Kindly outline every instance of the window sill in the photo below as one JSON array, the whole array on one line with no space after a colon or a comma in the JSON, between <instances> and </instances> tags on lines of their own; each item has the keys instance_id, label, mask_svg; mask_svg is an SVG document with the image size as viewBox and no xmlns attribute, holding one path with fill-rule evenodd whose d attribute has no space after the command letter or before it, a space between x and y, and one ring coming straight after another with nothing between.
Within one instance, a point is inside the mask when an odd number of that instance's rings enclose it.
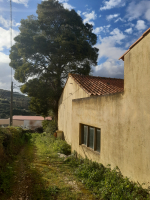
<instances>
[{"instance_id":1,"label":"window sill","mask_svg":"<svg viewBox=\"0 0 150 200\"><path fill-rule=\"evenodd\" d=\"M95 154L100 155L100 152L96 151L91 148L86 146L87 145L82 144L79 146L82 146L90 151Z\"/></svg>"}]
</instances>

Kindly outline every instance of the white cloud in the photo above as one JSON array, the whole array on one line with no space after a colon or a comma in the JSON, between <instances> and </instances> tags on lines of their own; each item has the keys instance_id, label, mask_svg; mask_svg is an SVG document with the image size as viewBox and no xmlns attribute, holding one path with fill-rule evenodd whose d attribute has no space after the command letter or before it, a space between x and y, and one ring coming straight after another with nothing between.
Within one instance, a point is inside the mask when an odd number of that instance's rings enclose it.
<instances>
[{"instance_id":1,"label":"white cloud","mask_svg":"<svg viewBox=\"0 0 150 200\"><path fill-rule=\"evenodd\" d=\"M105 29L102 27L98 27L94 29L93 32L93 33L98 34Z\"/></svg>"},{"instance_id":2,"label":"white cloud","mask_svg":"<svg viewBox=\"0 0 150 200\"><path fill-rule=\"evenodd\" d=\"M95 20L97 18L97 14L96 16L95 11L90 12L92 13L86 13L88 12L81 13L84 15L85 19L83 21L84 23L88 23L94 25L94 22L90 20Z\"/></svg>"},{"instance_id":3,"label":"white cloud","mask_svg":"<svg viewBox=\"0 0 150 200\"><path fill-rule=\"evenodd\" d=\"M119 16L121 14L112 14L114 15L109 15L105 18L108 20L110 20Z\"/></svg>"},{"instance_id":4,"label":"white cloud","mask_svg":"<svg viewBox=\"0 0 150 200\"><path fill-rule=\"evenodd\" d=\"M120 17L113 22L117 23L119 21L126 22L126 20L125 20Z\"/></svg>"},{"instance_id":5,"label":"white cloud","mask_svg":"<svg viewBox=\"0 0 150 200\"><path fill-rule=\"evenodd\" d=\"M137 30L140 30L138 31L146 29L147 26L145 25L145 21L141 20L138 20L136 26L135 26Z\"/></svg>"},{"instance_id":6,"label":"white cloud","mask_svg":"<svg viewBox=\"0 0 150 200\"><path fill-rule=\"evenodd\" d=\"M108 32L109 28L111 25L106 25L108 26L103 26L95 28L93 31L93 33L98 34L101 32Z\"/></svg>"},{"instance_id":7,"label":"white cloud","mask_svg":"<svg viewBox=\"0 0 150 200\"><path fill-rule=\"evenodd\" d=\"M146 10L148 11L145 12L145 17L149 22L150 20L150 8Z\"/></svg>"},{"instance_id":8,"label":"white cloud","mask_svg":"<svg viewBox=\"0 0 150 200\"><path fill-rule=\"evenodd\" d=\"M130 20L129 21L136 19L137 19L142 16L143 17L149 21L150 21L150 1L147 1L143 0L136 4L135 2L131 2L128 7L127 9L127 13L126 17Z\"/></svg>"},{"instance_id":9,"label":"white cloud","mask_svg":"<svg viewBox=\"0 0 150 200\"><path fill-rule=\"evenodd\" d=\"M2 29L4 28L0 27L0 51L3 51L4 47L5 48L9 49L10 47L10 30ZM18 31L12 30L12 36L13 38L17 36L19 33ZM14 41L13 39L13 43L14 45Z\"/></svg>"},{"instance_id":10,"label":"white cloud","mask_svg":"<svg viewBox=\"0 0 150 200\"><path fill-rule=\"evenodd\" d=\"M8 28L10 27L10 20L8 20L4 19L2 15L0 15L0 23L3 27ZM20 23L16 23L13 19L12 25L15 26L15 27L20 25Z\"/></svg>"},{"instance_id":11,"label":"white cloud","mask_svg":"<svg viewBox=\"0 0 150 200\"><path fill-rule=\"evenodd\" d=\"M82 12L79 10L77 11L78 15L81 15Z\"/></svg>"},{"instance_id":12,"label":"white cloud","mask_svg":"<svg viewBox=\"0 0 150 200\"><path fill-rule=\"evenodd\" d=\"M68 0L58 0L60 4L61 2L65 9L66 9L70 10L76 8L66 2L70 1ZM49 1L47 0L41 0L44 1Z\"/></svg>"},{"instance_id":13,"label":"white cloud","mask_svg":"<svg viewBox=\"0 0 150 200\"><path fill-rule=\"evenodd\" d=\"M10 60L8 55L4 54L5 53L0 52L0 88L7 89L5 90L10 90L11 78L10 79L11 75L10 77L11 71L11 69L9 65ZM18 85L20 84L15 80L13 78L13 82ZM13 72L14 74L14 71Z\"/></svg>"},{"instance_id":14,"label":"white cloud","mask_svg":"<svg viewBox=\"0 0 150 200\"><path fill-rule=\"evenodd\" d=\"M100 18L102 15L99 15Z\"/></svg>"},{"instance_id":15,"label":"white cloud","mask_svg":"<svg viewBox=\"0 0 150 200\"><path fill-rule=\"evenodd\" d=\"M120 78L124 78L124 64L122 61L118 61L118 58L127 50L117 46L119 45L117 44L121 44L123 39L125 39L126 36L117 28L110 33L110 36L106 37L103 38L99 37L99 42L96 46L99 50L99 59L98 57L99 63L103 57L104 58L108 59L103 63L97 66L93 69L94 71L93 75L105 77Z\"/></svg>"},{"instance_id":16,"label":"white cloud","mask_svg":"<svg viewBox=\"0 0 150 200\"><path fill-rule=\"evenodd\" d=\"M99 65L94 68L95 71L94 71L93 75L104 77L118 78L122 78L123 80L124 76L124 63L122 61L118 61L110 59L109 58L106 62Z\"/></svg>"},{"instance_id":17,"label":"white cloud","mask_svg":"<svg viewBox=\"0 0 150 200\"><path fill-rule=\"evenodd\" d=\"M132 28L128 28L130 29L126 29L125 32L129 34L132 34L133 30Z\"/></svg>"},{"instance_id":18,"label":"white cloud","mask_svg":"<svg viewBox=\"0 0 150 200\"><path fill-rule=\"evenodd\" d=\"M0 17L0 24L4 26L6 28L8 28L10 25L10 21L3 18L1 14Z\"/></svg>"},{"instance_id":19,"label":"white cloud","mask_svg":"<svg viewBox=\"0 0 150 200\"><path fill-rule=\"evenodd\" d=\"M74 8L74 7L67 3L63 3L64 8L70 10Z\"/></svg>"},{"instance_id":20,"label":"white cloud","mask_svg":"<svg viewBox=\"0 0 150 200\"><path fill-rule=\"evenodd\" d=\"M63 4L64 8L70 10L74 8L73 6L67 3L69 0L58 0L59 2Z\"/></svg>"},{"instance_id":21,"label":"white cloud","mask_svg":"<svg viewBox=\"0 0 150 200\"><path fill-rule=\"evenodd\" d=\"M19 4L24 4L24 6L28 7L28 1L30 0L12 0L12 2Z\"/></svg>"},{"instance_id":22,"label":"white cloud","mask_svg":"<svg viewBox=\"0 0 150 200\"><path fill-rule=\"evenodd\" d=\"M134 38L128 42L126 42L125 47L125 48L129 49L129 48L137 39L138 38Z\"/></svg>"},{"instance_id":23,"label":"white cloud","mask_svg":"<svg viewBox=\"0 0 150 200\"><path fill-rule=\"evenodd\" d=\"M2 52L0 52L0 63L4 63L2 64L7 63L11 62L10 61L9 56L5 54Z\"/></svg>"},{"instance_id":24,"label":"white cloud","mask_svg":"<svg viewBox=\"0 0 150 200\"><path fill-rule=\"evenodd\" d=\"M124 6L125 4L121 1L123 0L108 0L110 1L105 1L104 4L104 6L99 8L101 9L99 10L104 10L111 9L117 6Z\"/></svg>"},{"instance_id":25,"label":"white cloud","mask_svg":"<svg viewBox=\"0 0 150 200\"><path fill-rule=\"evenodd\" d=\"M100 36L99 39L100 41L99 42L96 46L99 50L99 58L98 58L99 60L104 57L106 58L118 60L118 59L126 50L121 48L121 47L116 47L116 45L118 46L118 44L122 44L122 40L125 39L126 36L117 28L113 30L110 34L110 36L102 38Z\"/></svg>"},{"instance_id":26,"label":"white cloud","mask_svg":"<svg viewBox=\"0 0 150 200\"><path fill-rule=\"evenodd\" d=\"M68 2L70 0L57 0L61 3Z\"/></svg>"}]
</instances>

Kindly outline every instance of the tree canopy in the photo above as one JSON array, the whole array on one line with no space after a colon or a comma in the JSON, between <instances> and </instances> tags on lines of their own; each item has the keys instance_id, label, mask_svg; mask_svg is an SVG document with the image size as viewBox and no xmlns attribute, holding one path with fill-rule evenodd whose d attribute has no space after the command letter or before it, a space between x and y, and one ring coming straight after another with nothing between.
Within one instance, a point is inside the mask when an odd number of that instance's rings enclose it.
<instances>
[{"instance_id":1,"label":"tree canopy","mask_svg":"<svg viewBox=\"0 0 150 200\"><path fill-rule=\"evenodd\" d=\"M26 19L21 19L20 34L15 39L15 44L11 47L10 56L11 61L10 65L15 71L15 79L24 84L21 88L21 92L28 94L28 96L32 97L32 104L31 108L35 111L38 110L38 114L47 113L45 106L41 106L41 112L39 107L45 101L48 110L50 109L57 113L58 103L64 84L69 73L75 73L87 75L91 72L91 66L97 66L98 48L93 47L97 41L97 36L93 32L93 26L88 23L84 24L82 18L73 10L67 10L57 0L48 0L38 4L37 13L38 16L30 16Z\"/></svg>"}]
</instances>

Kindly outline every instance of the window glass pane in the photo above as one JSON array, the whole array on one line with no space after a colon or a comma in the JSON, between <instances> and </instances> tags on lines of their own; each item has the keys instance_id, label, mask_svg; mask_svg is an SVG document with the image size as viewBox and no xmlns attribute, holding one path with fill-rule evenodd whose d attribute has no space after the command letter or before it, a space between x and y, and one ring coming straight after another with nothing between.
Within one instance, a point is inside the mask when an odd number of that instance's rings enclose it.
<instances>
[{"instance_id":1,"label":"window glass pane","mask_svg":"<svg viewBox=\"0 0 150 200\"><path fill-rule=\"evenodd\" d=\"M93 149L94 149L94 128L90 127L89 130L89 147Z\"/></svg>"},{"instance_id":2,"label":"window glass pane","mask_svg":"<svg viewBox=\"0 0 150 200\"><path fill-rule=\"evenodd\" d=\"M101 134L100 129L97 129L96 134L96 151L100 152L100 136Z\"/></svg>"},{"instance_id":3,"label":"window glass pane","mask_svg":"<svg viewBox=\"0 0 150 200\"><path fill-rule=\"evenodd\" d=\"M84 131L83 144L87 145L87 141L88 131L88 126L85 126L84 124Z\"/></svg>"}]
</instances>

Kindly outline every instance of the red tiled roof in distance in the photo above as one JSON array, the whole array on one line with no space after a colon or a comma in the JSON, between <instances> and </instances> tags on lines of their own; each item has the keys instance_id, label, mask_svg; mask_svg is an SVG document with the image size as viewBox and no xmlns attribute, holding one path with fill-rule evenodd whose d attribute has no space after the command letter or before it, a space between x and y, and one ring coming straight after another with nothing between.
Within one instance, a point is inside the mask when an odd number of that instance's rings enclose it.
<instances>
[{"instance_id":1,"label":"red tiled roof in distance","mask_svg":"<svg viewBox=\"0 0 150 200\"><path fill-rule=\"evenodd\" d=\"M111 94L119 92L123 92L124 90L124 81L123 79L109 78L102 77L88 76L81 75L75 74L69 74L82 89L87 93L91 95L100 95Z\"/></svg>"},{"instance_id":2,"label":"red tiled roof in distance","mask_svg":"<svg viewBox=\"0 0 150 200\"><path fill-rule=\"evenodd\" d=\"M135 45L139 42L150 32L150 28L146 30L139 39L134 42L129 48L119 59L120 60L121 58L124 62L124 57Z\"/></svg>"},{"instance_id":3,"label":"red tiled roof in distance","mask_svg":"<svg viewBox=\"0 0 150 200\"><path fill-rule=\"evenodd\" d=\"M35 120L39 121L43 121L44 119L44 117L40 116L23 116L17 115L19 116L13 116L13 120L30 120L37 121ZM46 117L45 120L52 120L52 118L50 117Z\"/></svg>"}]
</instances>

